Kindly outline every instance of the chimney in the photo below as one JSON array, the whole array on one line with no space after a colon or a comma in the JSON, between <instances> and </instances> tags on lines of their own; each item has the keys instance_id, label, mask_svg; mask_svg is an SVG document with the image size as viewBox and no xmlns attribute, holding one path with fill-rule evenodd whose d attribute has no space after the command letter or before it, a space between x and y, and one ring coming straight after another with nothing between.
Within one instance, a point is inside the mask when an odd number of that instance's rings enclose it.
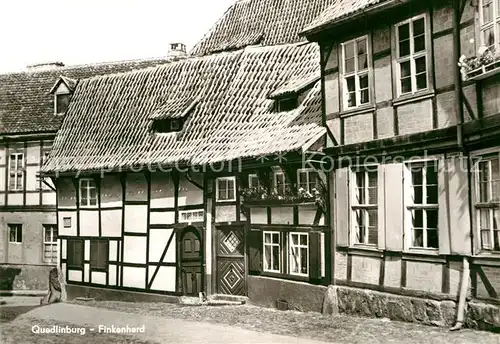
<instances>
[{"instance_id":1,"label":"chimney","mask_svg":"<svg viewBox=\"0 0 500 344\"><path fill-rule=\"evenodd\" d=\"M174 59L179 59L186 58L187 54L186 45L182 43L170 43L170 50L167 56L168 57Z\"/></svg>"},{"instance_id":2,"label":"chimney","mask_svg":"<svg viewBox=\"0 0 500 344\"><path fill-rule=\"evenodd\" d=\"M53 61L55 62L50 62L34 64L30 65L27 66L26 69L31 72L45 71L52 70L66 66L64 64L64 63L57 61Z\"/></svg>"}]
</instances>

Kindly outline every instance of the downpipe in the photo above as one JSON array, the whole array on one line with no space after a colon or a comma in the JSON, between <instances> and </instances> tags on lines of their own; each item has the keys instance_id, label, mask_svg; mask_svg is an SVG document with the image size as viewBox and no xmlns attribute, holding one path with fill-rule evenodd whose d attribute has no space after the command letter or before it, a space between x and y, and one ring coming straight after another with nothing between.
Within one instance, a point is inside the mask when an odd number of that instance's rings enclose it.
<instances>
[{"instance_id":1,"label":"downpipe","mask_svg":"<svg viewBox=\"0 0 500 344\"><path fill-rule=\"evenodd\" d=\"M462 329L464 321L464 313L466 301L470 271L468 258L464 256L463 259L462 277L459 298L458 308L456 322L454 326L450 328L450 331L456 331Z\"/></svg>"}]
</instances>

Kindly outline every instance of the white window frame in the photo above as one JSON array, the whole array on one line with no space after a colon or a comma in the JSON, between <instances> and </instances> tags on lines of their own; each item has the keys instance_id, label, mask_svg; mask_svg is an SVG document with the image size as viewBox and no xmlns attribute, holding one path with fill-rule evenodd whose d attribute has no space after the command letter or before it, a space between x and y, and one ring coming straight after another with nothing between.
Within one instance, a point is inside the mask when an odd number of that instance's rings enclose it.
<instances>
[{"instance_id":1,"label":"white window frame","mask_svg":"<svg viewBox=\"0 0 500 344\"><path fill-rule=\"evenodd\" d=\"M289 251L288 259L289 257L288 264L289 275L308 277L309 275L309 262L310 258L309 245L309 233L305 232L289 232L288 239L288 253ZM293 253L293 248L297 248L298 255L297 259L299 268L300 271L302 260L302 256L301 249L305 247L307 254L307 266L306 264L307 273L293 272L291 268L292 267ZM306 236L307 240L305 245L300 244L300 240L301 236ZM292 236L298 235L298 244L293 244Z\"/></svg>"},{"instance_id":2,"label":"white window frame","mask_svg":"<svg viewBox=\"0 0 500 344\"><path fill-rule=\"evenodd\" d=\"M85 208L97 208L98 206L98 197L97 192L98 194L97 186L95 180L91 178L83 178L79 180L79 203L80 207ZM95 204L91 204L91 200L92 198L90 197L91 193L90 191L91 189L95 189L96 190L95 195ZM86 200L87 200L86 204L82 204L83 197L82 199L82 194L85 189L86 197L87 195ZM82 185L87 182L86 186ZM94 185L92 186L89 184L93 183Z\"/></svg>"},{"instance_id":3,"label":"white window frame","mask_svg":"<svg viewBox=\"0 0 500 344\"><path fill-rule=\"evenodd\" d=\"M22 224L8 224L9 236L9 243L16 244L22 244L23 240L22 232ZM15 229L16 234L15 237L15 241L11 241L11 233L12 229ZM21 233L21 241L18 241L18 236L19 238L18 232L20 231Z\"/></svg>"},{"instance_id":4,"label":"white window frame","mask_svg":"<svg viewBox=\"0 0 500 344\"><path fill-rule=\"evenodd\" d=\"M439 251L439 161L435 159L418 160L408 161L404 163L404 189L403 191L405 195L404 201L405 207L405 227L404 232L406 247L409 250ZM427 175L426 170L428 164L435 164L436 170L438 199L436 204L427 203ZM437 247L427 247L427 241L428 231L430 230L427 226L427 210L437 211L438 215L438 221L436 231L437 238L438 240ZM412 216L414 210L423 210L423 229L422 246L413 246L413 229ZM412 181L412 168L422 168L422 203L416 204L413 202L414 188Z\"/></svg>"},{"instance_id":5,"label":"white window frame","mask_svg":"<svg viewBox=\"0 0 500 344\"><path fill-rule=\"evenodd\" d=\"M250 189L254 188L258 188L260 186L260 182L257 174L249 174L248 177L248 185ZM254 178L258 179L257 180L257 185L253 185L252 180Z\"/></svg>"},{"instance_id":6,"label":"white window frame","mask_svg":"<svg viewBox=\"0 0 500 344\"><path fill-rule=\"evenodd\" d=\"M298 169L297 172L297 187L299 188L303 188L302 184L305 184L306 186L304 190L312 194L313 192L310 184L312 183L311 180L311 174L315 174L316 178L319 178L318 173L315 169L309 168L310 169L305 168L307 169ZM307 173L306 175L306 179L308 179L304 182L301 181L301 173Z\"/></svg>"},{"instance_id":7,"label":"white window frame","mask_svg":"<svg viewBox=\"0 0 500 344\"><path fill-rule=\"evenodd\" d=\"M57 226L55 225L43 225L43 236L44 256L43 258L45 262L52 263L57 262L58 248ZM46 249L47 247L51 247L49 251L53 254L55 251L55 257L51 256L49 259L46 255L47 250ZM47 235L46 236L48 228L49 229L50 229L51 236L50 234L51 241L47 241L46 239Z\"/></svg>"},{"instance_id":8,"label":"white window frame","mask_svg":"<svg viewBox=\"0 0 500 344\"><path fill-rule=\"evenodd\" d=\"M9 191L22 191L24 187L24 153L16 152L11 152L9 155L9 162L8 166L9 172ZM22 176L20 184L18 184L18 175ZM11 180L14 179L14 186L11 186ZM11 164L14 156L14 166Z\"/></svg>"},{"instance_id":9,"label":"white window frame","mask_svg":"<svg viewBox=\"0 0 500 344\"><path fill-rule=\"evenodd\" d=\"M430 43L429 42L429 19L425 13L405 20L394 25L395 39L395 47L396 53L395 57L396 71L396 85L398 97L423 92L430 89L430 79L429 75L431 72L431 62L429 56ZM424 28L425 50L415 53L414 48L413 22L423 18L424 20ZM401 58L400 56L399 41L399 26L409 24L410 35L409 39L410 43L410 54ZM426 88L417 89L416 70L416 65L415 61L419 58L425 56L426 66ZM401 63L410 61L411 92L402 93L401 82Z\"/></svg>"},{"instance_id":10,"label":"white window frame","mask_svg":"<svg viewBox=\"0 0 500 344\"><path fill-rule=\"evenodd\" d=\"M216 181L216 201L219 202L232 202L236 201L236 191L237 193L236 186L236 179L233 175L229 177L218 177ZM226 181L226 195L227 199L221 199L220 196L221 191L219 187L219 181ZM233 182L233 187L234 191L233 194L233 198L229 199L227 192L229 184L229 183Z\"/></svg>"},{"instance_id":11,"label":"white window frame","mask_svg":"<svg viewBox=\"0 0 500 344\"><path fill-rule=\"evenodd\" d=\"M179 214L179 222L182 223L204 222L204 210L202 209L198 209L196 210L190 210L180 211Z\"/></svg>"},{"instance_id":12,"label":"white window frame","mask_svg":"<svg viewBox=\"0 0 500 344\"><path fill-rule=\"evenodd\" d=\"M366 105L371 104L372 100L371 90L372 86L371 79L371 54L370 35L364 35L348 41L341 43L342 72L342 88L343 106L344 110L353 109ZM367 69L359 70L357 53L358 41L364 39L365 39L367 44ZM351 43L354 43L354 71L350 72L346 72L346 61L345 46ZM347 83L347 78L354 77L355 81L356 103L353 107L348 105L349 93ZM359 81L359 77L367 75L368 81L368 102L364 103L361 103L361 89Z\"/></svg>"},{"instance_id":13,"label":"white window frame","mask_svg":"<svg viewBox=\"0 0 500 344\"><path fill-rule=\"evenodd\" d=\"M479 33L481 45L485 47L490 47L486 44L484 36L484 32L489 29L493 29L494 35L494 40L493 47L498 50L500 47L500 3L496 0L491 0L492 11L493 15L491 22L484 24L484 14L483 7L486 0L479 0L478 6L479 18Z\"/></svg>"},{"instance_id":14,"label":"white window frame","mask_svg":"<svg viewBox=\"0 0 500 344\"><path fill-rule=\"evenodd\" d=\"M263 272L281 273L282 267L282 250L281 246L282 242L281 236L281 232L277 231L262 231L263 249L262 253L263 265ZM278 270L274 270L272 267L274 266L273 249L273 247L278 247ZM269 267L266 266L267 264L265 253L266 246L271 247L271 266ZM270 235L271 241L270 243L266 243L265 238L266 234ZM273 240L273 236L277 234L278 236L278 241L276 244Z\"/></svg>"},{"instance_id":15,"label":"white window frame","mask_svg":"<svg viewBox=\"0 0 500 344\"><path fill-rule=\"evenodd\" d=\"M496 250L494 246L495 239L494 241L495 230L500 237L500 222L497 221L497 230L494 229L494 221L495 211L500 215L500 194L498 199L491 198L493 194L492 164L495 160L498 165L500 165L500 153L497 154L479 158L474 164L475 206L476 220L477 232L479 240L479 246L481 251L496 252L500 252L500 247ZM489 178L487 183L490 199L485 202L481 200L480 173L480 164L486 162L488 163L488 174ZM489 233L490 247L483 247L481 223L481 211L485 211L488 213L489 227L488 229Z\"/></svg>"},{"instance_id":16,"label":"white window frame","mask_svg":"<svg viewBox=\"0 0 500 344\"><path fill-rule=\"evenodd\" d=\"M350 184L350 196L352 201L350 202L351 224L351 233L350 238L351 246L361 245L374 247L378 247L378 235L379 231L378 222L379 211L378 200L379 191L378 176L378 166L374 165L367 165L363 166L352 166L350 180L352 181ZM370 235L368 210L377 210L377 223L376 227L377 237L377 243L369 243L369 239ZM376 187L377 194L376 203L366 203L369 199L369 173L373 172L376 173L377 180ZM361 204L357 202L357 193L358 189L357 180L357 173L364 173L364 181L365 185L364 190L364 195L365 203ZM357 241L357 234L359 231L359 226L357 220L357 212L362 210L365 226L367 229L364 236L361 241Z\"/></svg>"},{"instance_id":17,"label":"white window frame","mask_svg":"<svg viewBox=\"0 0 500 344\"><path fill-rule=\"evenodd\" d=\"M287 186L290 186L290 184L287 180L286 175L281 169L279 170L275 170L273 173L273 186L277 193L281 195L282 195L286 194ZM281 176L283 176L283 182L282 186L283 190L279 190L278 187L278 175Z\"/></svg>"},{"instance_id":18,"label":"white window frame","mask_svg":"<svg viewBox=\"0 0 500 344\"><path fill-rule=\"evenodd\" d=\"M71 92L61 92L57 93L57 91L54 95L54 114L57 115L62 115L66 113L67 112L60 112L58 108L58 97L61 96L68 96L71 98ZM69 108L69 104L68 102L68 106ZM71 99L69 100L71 101Z\"/></svg>"}]
</instances>

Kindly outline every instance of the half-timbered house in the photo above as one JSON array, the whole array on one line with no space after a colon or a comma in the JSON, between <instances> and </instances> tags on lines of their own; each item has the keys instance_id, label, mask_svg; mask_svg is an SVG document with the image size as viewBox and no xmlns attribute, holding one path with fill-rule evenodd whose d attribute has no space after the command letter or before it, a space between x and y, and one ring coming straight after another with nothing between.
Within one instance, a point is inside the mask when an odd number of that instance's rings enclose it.
<instances>
[{"instance_id":1,"label":"half-timbered house","mask_svg":"<svg viewBox=\"0 0 500 344\"><path fill-rule=\"evenodd\" d=\"M0 291L28 289L44 290L48 287L47 282L49 269L57 264L58 251L58 234L56 216L56 195L54 187L50 180L39 177L39 171L51 148L56 132L60 126L76 84L76 79L92 76L136 69L161 64L166 59L131 61L66 67L61 63L52 63L29 66L25 72L0 74L0 112L1 116L0 129L0 262Z\"/></svg>"},{"instance_id":2,"label":"half-timbered house","mask_svg":"<svg viewBox=\"0 0 500 344\"><path fill-rule=\"evenodd\" d=\"M323 123L329 132L330 140L325 151L335 167L329 178L330 225L334 232L331 249L332 283L338 286L338 305L341 311L360 313L431 324L449 324L463 311L466 298L472 297L474 301L468 304L467 325L485 327L498 323L498 307L481 305L478 300L498 302L499 281L498 276L499 136L500 88L498 73L499 34L497 27L499 12L498 2L482 0L474 1L401 1L360 0L356 1L336 1L305 29L305 36L320 43L323 99Z\"/></svg>"}]
</instances>

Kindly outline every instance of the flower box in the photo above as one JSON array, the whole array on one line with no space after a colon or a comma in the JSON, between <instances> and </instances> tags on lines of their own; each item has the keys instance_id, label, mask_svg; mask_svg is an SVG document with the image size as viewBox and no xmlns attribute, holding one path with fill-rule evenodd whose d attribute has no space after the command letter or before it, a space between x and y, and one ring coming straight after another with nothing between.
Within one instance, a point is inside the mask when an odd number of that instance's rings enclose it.
<instances>
[{"instance_id":1,"label":"flower box","mask_svg":"<svg viewBox=\"0 0 500 344\"><path fill-rule=\"evenodd\" d=\"M315 198L309 198L307 199L262 199L256 200L258 199L253 199L243 200L243 205L250 207L255 206L253 207L262 206L291 206L309 204L315 204Z\"/></svg>"},{"instance_id":2,"label":"flower box","mask_svg":"<svg viewBox=\"0 0 500 344\"><path fill-rule=\"evenodd\" d=\"M467 73L467 79L470 80L482 80L487 78L498 73L500 73L500 59L499 61L495 61L486 65L484 65Z\"/></svg>"},{"instance_id":3,"label":"flower box","mask_svg":"<svg viewBox=\"0 0 500 344\"><path fill-rule=\"evenodd\" d=\"M463 80L482 80L492 76L496 74L500 73L500 54L496 52L493 47L487 48L481 47L478 52L477 56L467 58L466 56L462 55L457 63L460 67Z\"/></svg>"}]
</instances>

